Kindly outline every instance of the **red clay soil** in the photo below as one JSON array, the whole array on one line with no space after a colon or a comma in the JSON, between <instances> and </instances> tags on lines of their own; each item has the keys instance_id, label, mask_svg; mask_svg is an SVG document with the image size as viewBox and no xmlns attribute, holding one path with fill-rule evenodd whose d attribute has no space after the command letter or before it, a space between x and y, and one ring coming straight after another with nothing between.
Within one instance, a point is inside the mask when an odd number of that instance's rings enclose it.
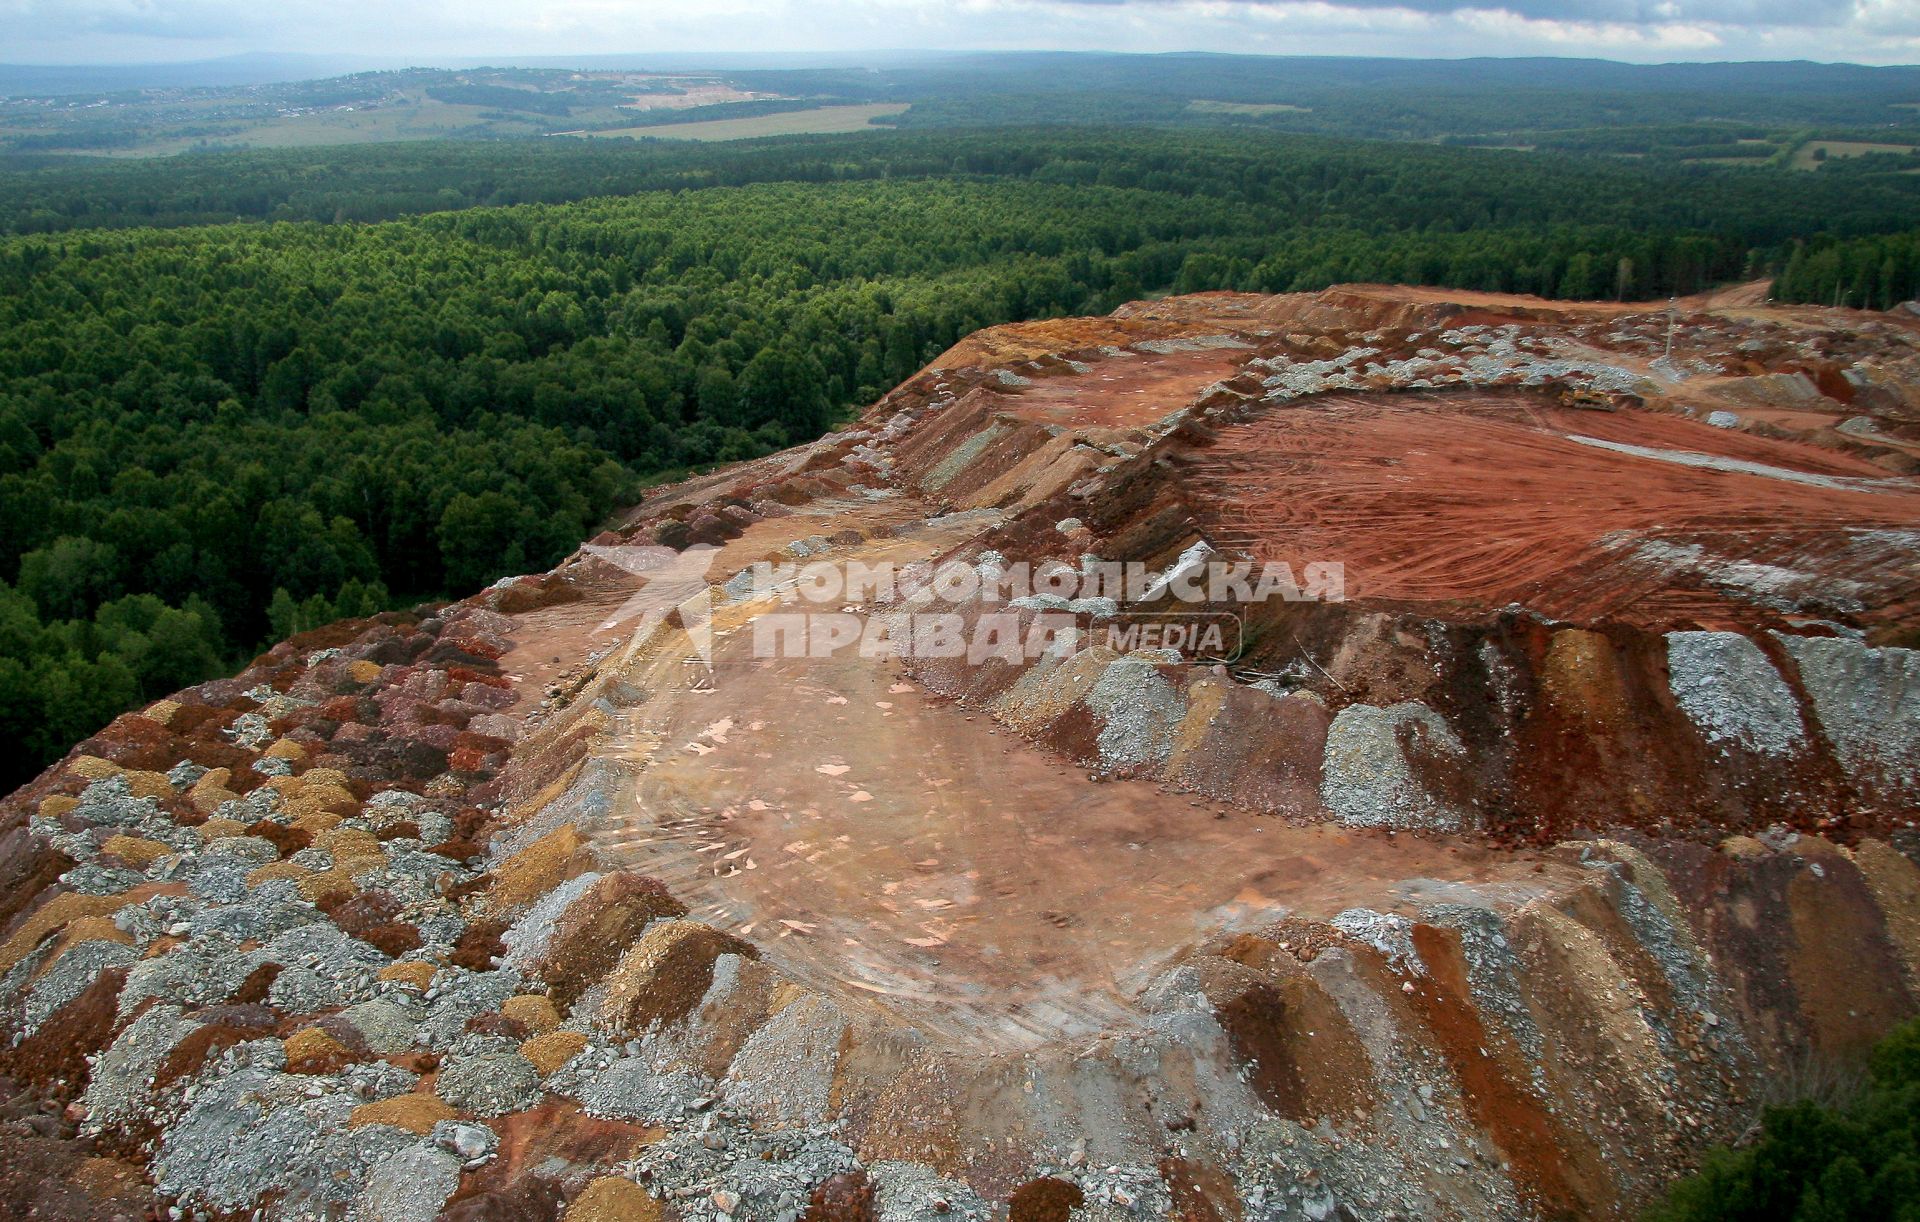
<instances>
[{"instance_id":1,"label":"red clay soil","mask_svg":"<svg viewBox=\"0 0 1920 1222\"><path fill-rule=\"evenodd\" d=\"M1219 527L1219 540L1268 561L1344 561L1347 597L1416 602L1524 603L1555 617L1591 621L1614 615L1639 622L1669 620L1675 607L1661 598L1664 574L1622 564L1630 548L1604 548L1603 542L1661 540L1674 545L1698 544L1718 558L1790 566L1797 556L1817 557L1821 575L1878 583L1881 601L1902 601L1917 578L1911 566L1875 555L1860 572L1832 572L1863 527L1907 527L1920 520L1920 487L1844 454L1722 430L1654 412L1586 413L1511 395L1336 396L1270 412L1194 452L1193 483ZM1703 469L1666 457L1619 453L1574 438L1705 455L1832 479L1839 487L1796 481L1781 474ZM1705 592L1688 610L1711 622L1721 600Z\"/></svg>"},{"instance_id":2,"label":"red clay soil","mask_svg":"<svg viewBox=\"0 0 1920 1222\"><path fill-rule=\"evenodd\" d=\"M85 1143L71 1140L71 1125L60 1123L56 1116L32 1111L29 1103L26 1115L0 1129L0 1217L11 1219L56 1219L60 1222L127 1222L164 1217L139 1167L90 1153ZM11 1093L3 1079L0 1090ZM33 1130L45 1127L45 1137Z\"/></svg>"},{"instance_id":3,"label":"red clay soil","mask_svg":"<svg viewBox=\"0 0 1920 1222\"><path fill-rule=\"evenodd\" d=\"M836 1174L818 1185L810 1195L808 1208L800 1222L877 1222L876 1191L864 1171Z\"/></svg>"},{"instance_id":4,"label":"red clay soil","mask_svg":"<svg viewBox=\"0 0 1920 1222\"><path fill-rule=\"evenodd\" d=\"M1544 1104L1501 1062L1499 1054L1508 1050L1488 1033L1471 1001L1459 935L1423 923L1412 931L1429 975L1414 982L1413 1000L1437 1049L1448 1059L1461 1083L1462 1095L1480 1125L1511 1163L1517 1184L1546 1216L1567 1216L1571 1211L1590 1212L1605 1203L1601 1181L1573 1165L1575 1152L1569 1131L1555 1123Z\"/></svg>"},{"instance_id":5,"label":"red clay soil","mask_svg":"<svg viewBox=\"0 0 1920 1222\"><path fill-rule=\"evenodd\" d=\"M661 1136L660 1130L628 1122L588 1116L572 1101L546 1100L533 1109L490 1121L501 1139L496 1158L480 1170L465 1177L445 1216L453 1218L464 1204L471 1216L498 1218L547 1218L558 1214L557 1201L524 1200L529 1187L544 1180L542 1166L559 1159L561 1164L615 1163L630 1158Z\"/></svg>"}]
</instances>

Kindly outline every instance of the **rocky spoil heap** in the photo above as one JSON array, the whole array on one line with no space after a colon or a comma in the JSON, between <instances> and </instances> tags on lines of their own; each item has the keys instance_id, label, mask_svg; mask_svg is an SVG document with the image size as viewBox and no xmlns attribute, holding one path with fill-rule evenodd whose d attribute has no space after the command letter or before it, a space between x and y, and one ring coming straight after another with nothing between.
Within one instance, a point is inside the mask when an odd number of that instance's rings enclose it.
<instances>
[{"instance_id":1,"label":"rocky spoil heap","mask_svg":"<svg viewBox=\"0 0 1920 1222\"><path fill-rule=\"evenodd\" d=\"M1738 1135L1785 1068L1847 1060L1916 1006L1920 876L1911 856L1914 741L1914 332L1867 315L1691 304L1667 336L1666 312L1369 288L1277 299L1212 294L980 334L829 439L664 490L554 573L506 582L458 605L340 625L278 646L242 673L125 716L6 802L0 825L0 988L9 1208L46 1214L402 1218L1466 1218L1628 1214L1712 1142ZM1083 630L1038 658L762 657L753 628L784 604L742 577L756 563L821 559L972 567L1136 561L1166 578L1205 562L1346 560L1347 600L1242 602L1247 648L1214 665L1103 644L1103 625L1152 621L1168 595L1012 606L1022 617L1066 610ZM717 549L666 620L619 618L658 577L620 567L627 544Z\"/></svg>"}]
</instances>

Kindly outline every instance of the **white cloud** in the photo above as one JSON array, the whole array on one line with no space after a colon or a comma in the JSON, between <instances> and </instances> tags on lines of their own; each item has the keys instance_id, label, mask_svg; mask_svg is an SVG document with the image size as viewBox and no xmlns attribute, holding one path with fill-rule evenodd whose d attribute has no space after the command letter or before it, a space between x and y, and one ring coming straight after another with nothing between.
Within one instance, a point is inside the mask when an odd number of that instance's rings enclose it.
<instances>
[{"instance_id":1,"label":"white cloud","mask_svg":"<svg viewBox=\"0 0 1920 1222\"><path fill-rule=\"evenodd\" d=\"M263 4L255 0L0 0L0 59L46 62L102 62L203 57L254 51L430 58L704 51L859 51L994 48L1227 51L1428 56L1580 54L1647 60L1695 58L1804 58L1910 62L1920 35L1920 0L1502 0L1210 0L708 0L695 6L676 0L330 0L325 4Z\"/></svg>"},{"instance_id":2,"label":"white cloud","mask_svg":"<svg viewBox=\"0 0 1920 1222\"><path fill-rule=\"evenodd\" d=\"M1570 21L1525 16L1503 9L1465 9L1452 16L1461 24L1503 44L1518 42L1544 43L1590 55L1597 51L1612 53L1640 51L1702 52L1721 46L1721 38L1712 30L1701 26L1678 23L1637 25L1615 22Z\"/></svg>"}]
</instances>

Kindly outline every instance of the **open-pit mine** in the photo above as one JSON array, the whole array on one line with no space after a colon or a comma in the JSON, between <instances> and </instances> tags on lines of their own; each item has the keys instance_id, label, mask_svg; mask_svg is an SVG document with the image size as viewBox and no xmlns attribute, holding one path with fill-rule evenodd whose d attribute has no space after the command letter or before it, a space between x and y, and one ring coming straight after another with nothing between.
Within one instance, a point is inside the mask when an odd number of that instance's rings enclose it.
<instances>
[{"instance_id":1,"label":"open-pit mine","mask_svg":"<svg viewBox=\"0 0 1920 1222\"><path fill-rule=\"evenodd\" d=\"M1853 1065L1920 997L1920 316L1763 305L1757 293L1607 306L1365 285L1283 297L1207 293L980 332L826 438L660 489L552 572L507 580L460 603L343 623L284 642L244 671L124 716L0 806L0 1070L16 1082L6 1199L49 1216L347 1218L1235 1220L1627 1218L1805 1081ZM1196 652L1132 630L1186 618L1232 630ZM912 627L933 615L964 648L925 648ZM1146 581L1091 590L1081 579L1130 566ZM891 571L884 590L819 576Z\"/></svg>"}]
</instances>

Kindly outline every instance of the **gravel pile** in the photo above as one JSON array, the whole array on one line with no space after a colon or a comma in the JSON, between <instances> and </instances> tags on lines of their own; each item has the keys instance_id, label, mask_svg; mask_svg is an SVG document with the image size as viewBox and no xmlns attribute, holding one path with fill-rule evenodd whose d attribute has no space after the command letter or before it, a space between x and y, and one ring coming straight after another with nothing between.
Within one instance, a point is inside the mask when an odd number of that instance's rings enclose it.
<instances>
[{"instance_id":1,"label":"gravel pile","mask_svg":"<svg viewBox=\"0 0 1920 1222\"><path fill-rule=\"evenodd\" d=\"M588 1114L651 1124L669 1124L693 1114L712 1101L714 1085L710 1079L682 1065L662 1064L639 1052L636 1040L633 1055L606 1050L584 1052L547 1080L547 1090L577 1099Z\"/></svg>"},{"instance_id":2,"label":"gravel pile","mask_svg":"<svg viewBox=\"0 0 1920 1222\"><path fill-rule=\"evenodd\" d=\"M1374 361L1380 350L1358 346L1330 359L1301 362L1280 355L1250 362L1248 367L1265 370L1266 399L1281 402L1334 391L1405 390L1460 386L1507 385L1533 387L1559 385L1576 390L1627 394L1644 393L1652 388L1644 376L1622 367L1586 359L1555 357L1549 344L1523 337L1519 328L1510 325L1497 328L1469 327L1440 332L1435 341L1455 351L1425 349L1410 358Z\"/></svg>"},{"instance_id":3,"label":"gravel pile","mask_svg":"<svg viewBox=\"0 0 1920 1222\"><path fill-rule=\"evenodd\" d=\"M726 1109L715 1109L650 1147L624 1170L678 1210L685 1222L727 1222L732 1219L756 1222L796 1222L806 1207L812 1187L837 1174L854 1170L858 1164L851 1150L826 1126L758 1132Z\"/></svg>"},{"instance_id":4,"label":"gravel pile","mask_svg":"<svg viewBox=\"0 0 1920 1222\"><path fill-rule=\"evenodd\" d=\"M1475 823L1475 816L1430 791L1402 746L1403 738L1440 757L1463 760L1466 748L1438 713L1419 702L1403 702L1386 708L1357 703L1339 711L1328 730L1321 788L1322 801L1341 821L1353 826L1444 831L1464 831Z\"/></svg>"},{"instance_id":5,"label":"gravel pile","mask_svg":"<svg viewBox=\"0 0 1920 1222\"><path fill-rule=\"evenodd\" d=\"M868 1165L867 1172L876 1190L876 1211L880 1222L921 1222L949 1218L974 1222L991 1216L991 1209L965 1184L943 1177L928 1167L913 1163L882 1160Z\"/></svg>"},{"instance_id":6,"label":"gravel pile","mask_svg":"<svg viewBox=\"0 0 1920 1222\"><path fill-rule=\"evenodd\" d=\"M1086 705L1102 722L1097 743L1102 770L1120 771L1164 762L1172 750L1174 735L1187 713L1185 696L1157 668L1165 660L1157 655L1127 655L1108 665L1085 697Z\"/></svg>"},{"instance_id":7,"label":"gravel pile","mask_svg":"<svg viewBox=\"0 0 1920 1222\"><path fill-rule=\"evenodd\" d=\"M1690 631L1667 634L1669 685L1682 711L1697 725L1708 742L1724 749L1737 748L1777 758L1805 749L1807 739L1797 700L1783 678L1754 641L1736 632Z\"/></svg>"},{"instance_id":8,"label":"gravel pile","mask_svg":"<svg viewBox=\"0 0 1920 1222\"><path fill-rule=\"evenodd\" d=\"M348 1128L348 1116L365 1099L340 1083L281 1072L285 1059L280 1040L264 1039L235 1045L196 1081L184 1114L163 1133L153 1167L162 1194L177 1197L182 1207L232 1211L251 1209L266 1193L280 1193L275 1216L302 1220L335 1217L357 1194L376 1165L412 1141L403 1131L382 1125Z\"/></svg>"},{"instance_id":9,"label":"gravel pile","mask_svg":"<svg viewBox=\"0 0 1920 1222\"><path fill-rule=\"evenodd\" d=\"M1794 659L1803 685L1811 698L1814 717L1849 771L1876 782L1890 792L1920 786L1920 650L1870 647L1860 641L1842 637L1818 638L1775 634Z\"/></svg>"}]
</instances>

